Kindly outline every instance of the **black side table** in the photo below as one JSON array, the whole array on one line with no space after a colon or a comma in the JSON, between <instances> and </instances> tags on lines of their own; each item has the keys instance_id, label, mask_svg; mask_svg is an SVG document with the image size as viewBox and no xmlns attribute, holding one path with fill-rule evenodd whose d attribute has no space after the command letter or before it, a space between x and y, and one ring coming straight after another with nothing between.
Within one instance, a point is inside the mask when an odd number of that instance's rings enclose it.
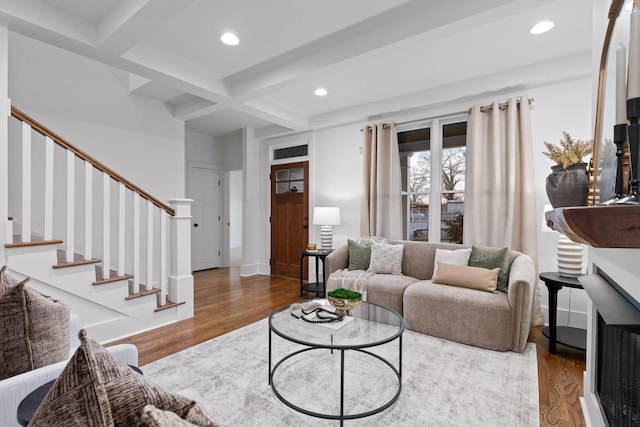
<instances>
[{"instance_id":1,"label":"black side table","mask_svg":"<svg viewBox=\"0 0 640 427\"><path fill-rule=\"evenodd\" d=\"M310 293L314 293L316 297L320 296L324 296L326 287L324 268L324 264L325 258L333 251L329 250L322 250L314 251L302 250L300 257L300 296L303 296L303 292L306 291ZM322 263L322 282L303 283L303 261L304 257L315 257L315 270L316 278L318 281L319 275L319 259Z\"/></svg>"},{"instance_id":2,"label":"black side table","mask_svg":"<svg viewBox=\"0 0 640 427\"><path fill-rule=\"evenodd\" d=\"M542 332L545 337L549 338L550 345L549 348L552 354L556 354L556 343L560 343L573 348L581 350L586 350L586 330L582 329L565 326L557 326L557 297L558 291L564 287L584 289L577 278L560 276L558 272L545 272L540 274L539 277L545 284L549 293L549 326L543 328Z\"/></svg>"}]
</instances>

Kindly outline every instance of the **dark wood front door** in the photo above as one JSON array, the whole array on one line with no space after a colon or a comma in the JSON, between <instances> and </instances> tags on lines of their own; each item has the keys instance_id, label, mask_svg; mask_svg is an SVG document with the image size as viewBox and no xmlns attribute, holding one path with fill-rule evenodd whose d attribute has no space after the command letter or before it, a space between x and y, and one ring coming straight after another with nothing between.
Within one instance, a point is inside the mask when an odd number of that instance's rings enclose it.
<instances>
[{"instance_id":1,"label":"dark wood front door","mask_svg":"<svg viewBox=\"0 0 640 427\"><path fill-rule=\"evenodd\" d=\"M271 171L271 274L284 277L299 278L300 264L300 253L306 246L308 242L308 162L299 162L272 166ZM307 269L303 268L305 279Z\"/></svg>"}]
</instances>

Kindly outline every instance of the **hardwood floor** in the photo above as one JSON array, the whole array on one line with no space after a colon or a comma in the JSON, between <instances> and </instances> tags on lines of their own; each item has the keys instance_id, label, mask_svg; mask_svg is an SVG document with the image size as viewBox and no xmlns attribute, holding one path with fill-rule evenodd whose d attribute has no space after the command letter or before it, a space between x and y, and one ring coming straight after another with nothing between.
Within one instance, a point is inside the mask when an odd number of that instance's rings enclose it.
<instances>
[{"instance_id":1,"label":"hardwood floor","mask_svg":"<svg viewBox=\"0 0 640 427\"><path fill-rule=\"evenodd\" d=\"M195 312L193 318L124 339L113 343L132 343L138 347L141 366L194 345L250 324L266 317L275 309L308 297L300 297L298 280L268 276L239 277L239 268L228 268L202 271L195 273ZM551 354L548 349L548 339L541 334L542 327L532 329L529 340L537 344L540 413L540 426L585 426L578 398L583 392L583 372L585 368L585 353L558 344L556 355Z\"/></svg>"}]
</instances>

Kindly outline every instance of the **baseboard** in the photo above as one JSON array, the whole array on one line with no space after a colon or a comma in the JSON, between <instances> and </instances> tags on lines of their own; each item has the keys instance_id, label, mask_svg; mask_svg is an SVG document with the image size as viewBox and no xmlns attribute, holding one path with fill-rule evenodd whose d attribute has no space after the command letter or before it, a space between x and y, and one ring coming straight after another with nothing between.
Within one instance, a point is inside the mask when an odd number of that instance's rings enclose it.
<instances>
[{"instance_id":1,"label":"baseboard","mask_svg":"<svg viewBox=\"0 0 640 427\"><path fill-rule=\"evenodd\" d=\"M581 329L587 329L587 313L574 311L574 310L569 311L569 310L558 308L557 311L557 325L562 326L568 326ZM545 317L546 324L548 324L549 314L548 307L542 307Z\"/></svg>"}]
</instances>

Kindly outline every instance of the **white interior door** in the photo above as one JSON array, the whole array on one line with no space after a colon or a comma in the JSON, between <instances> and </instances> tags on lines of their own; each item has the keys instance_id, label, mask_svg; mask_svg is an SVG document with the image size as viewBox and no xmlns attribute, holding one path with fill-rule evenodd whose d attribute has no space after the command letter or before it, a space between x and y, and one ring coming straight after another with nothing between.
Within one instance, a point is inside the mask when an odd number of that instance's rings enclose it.
<instances>
[{"instance_id":1,"label":"white interior door","mask_svg":"<svg viewBox=\"0 0 640 427\"><path fill-rule=\"evenodd\" d=\"M192 267L193 271L220 267L221 257L220 249L221 223L220 171L198 165L189 167L189 197L193 199L192 210Z\"/></svg>"}]
</instances>

